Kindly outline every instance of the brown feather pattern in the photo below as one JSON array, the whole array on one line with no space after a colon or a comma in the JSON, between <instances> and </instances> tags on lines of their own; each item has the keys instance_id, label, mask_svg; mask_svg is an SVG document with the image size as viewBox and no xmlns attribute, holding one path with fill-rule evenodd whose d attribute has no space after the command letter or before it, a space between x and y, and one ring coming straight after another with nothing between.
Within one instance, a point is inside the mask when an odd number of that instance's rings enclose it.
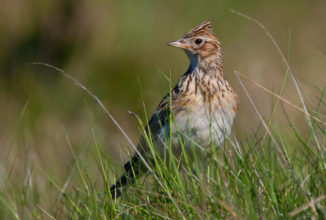
<instances>
[{"instance_id":1,"label":"brown feather pattern","mask_svg":"<svg viewBox=\"0 0 326 220\"><path fill-rule=\"evenodd\" d=\"M232 124L239 105L238 97L226 79L223 74L223 57L220 43L216 36L212 31L211 22L206 21L187 32L175 45L184 49L190 60L190 64L188 70L180 78L178 82L171 92L166 95L159 104L156 111L150 119L144 132L139 141L138 148L141 154L150 162L152 162L148 147L145 140L144 135L151 135L153 142L157 145L158 155L164 150L164 136L168 131L172 133L172 139L173 149L176 153L180 150L178 134L182 133L185 137L189 134L188 129L195 133L190 137L191 141L195 141L205 147L210 144L211 139L218 147L222 144L224 139L227 138L231 130ZM111 188L112 195L119 196L121 192L120 187L129 183L133 183L136 177L147 171L137 154L124 166L125 172ZM170 113L174 115L175 123L169 124ZM188 148L192 147L185 138L184 145Z\"/></svg>"}]
</instances>

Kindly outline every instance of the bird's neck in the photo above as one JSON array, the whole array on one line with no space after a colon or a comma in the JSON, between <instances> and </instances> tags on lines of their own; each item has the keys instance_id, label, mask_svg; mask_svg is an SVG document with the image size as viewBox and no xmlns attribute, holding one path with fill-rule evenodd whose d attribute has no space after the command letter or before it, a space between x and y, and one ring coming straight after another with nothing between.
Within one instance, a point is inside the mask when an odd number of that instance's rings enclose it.
<instances>
[{"instance_id":1,"label":"bird's neck","mask_svg":"<svg viewBox=\"0 0 326 220\"><path fill-rule=\"evenodd\" d=\"M207 57L203 58L200 57L200 56L189 53L186 52L189 58L190 62L189 67L187 71L187 73L203 74L207 76L213 77L215 76L218 78L223 77L223 63L222 65L223 60L222 56L219 54L213 54Z\"/></svg>"}]
</instances>

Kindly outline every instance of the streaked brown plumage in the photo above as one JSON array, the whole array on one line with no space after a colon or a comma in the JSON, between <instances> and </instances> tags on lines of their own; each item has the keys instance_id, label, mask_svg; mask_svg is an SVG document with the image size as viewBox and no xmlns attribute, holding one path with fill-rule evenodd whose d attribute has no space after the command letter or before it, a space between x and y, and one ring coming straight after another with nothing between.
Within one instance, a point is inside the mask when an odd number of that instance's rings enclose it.
<instances>
[{"instance_id":1,"label":"streaked brown plumage","mask_svg":"<svg viewBox=\"0 0 326 220\"><path fill-rule=\"evenodd\" d=\"M156 111L149 121L145 132L151 135L159 155L163 154L168 139L171 138L173 151L176 155L180 150L180 145L179 134L181 135L184 146L189 151L194 147L199 145L205 148L209 147L213 142L216 146L220 146L230 133L234 118L238 108L238 97L228 82L223 75L223 57L220 42L212 31L210 21L203 23L189 31L179 40L171 42L167 45L182 48L190 59L190 64L188 70L182 75L177 84L171 92L171 99L169 93L164 97L158 106ZM120 195L122 186L134 182L135 178L139 177L142 173L146 172L146 167L136 153L131 160L124 167L125 171L119 179L111 188L111 194L116 197ZM151 158L144 136L141 136L138 146L139 153L150 162ZM175 122L169 124L169 117L172 112Z\"/></svg>"}]
</instances>

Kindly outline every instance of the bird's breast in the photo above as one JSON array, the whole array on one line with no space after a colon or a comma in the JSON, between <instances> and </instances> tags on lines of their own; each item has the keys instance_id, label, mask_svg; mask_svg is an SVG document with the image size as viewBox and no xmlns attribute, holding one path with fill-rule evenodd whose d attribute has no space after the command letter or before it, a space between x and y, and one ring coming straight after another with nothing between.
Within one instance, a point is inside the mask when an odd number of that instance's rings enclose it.
<instances>
[{"instance_id":1,"label":"bird's breast","mask_svg":"<svg viewBox=\"0 0 326 220\"><path fill-rule=\"evenodd\" d=\"M208 147L212 142L218 146L222 144L225 138L229 136L237 108L237 96L229 86L228 84L224 84L217 81L212 81L209 83L197 85L195 80L187 84L187 93L180 93L180 97L177 98L174 104L175 108L175 122L171 127L173 133L180 134L188 147L196 146L190 143L193 142L199 144L203 147ZM174 143L180 141L180 138L175 138Z\"/></svg>"}]
</instances>

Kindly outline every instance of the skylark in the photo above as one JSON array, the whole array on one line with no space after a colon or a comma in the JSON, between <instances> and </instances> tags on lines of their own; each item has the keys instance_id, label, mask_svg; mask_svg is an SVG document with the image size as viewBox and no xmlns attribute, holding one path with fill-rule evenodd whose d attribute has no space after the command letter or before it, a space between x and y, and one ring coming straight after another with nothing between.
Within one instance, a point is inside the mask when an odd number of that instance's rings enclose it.
<instances>
[{"instance_id":1,"label":"skylark","mask_svg":"<svg viewBox=\"0 0 326 220\"><path fill-rule=\"evenodd\" d=\"M187 55L190 61L189 68L181 77L173 90L164 97L158 106L156 111L151 117L145 130L145 134L141 136L137 147L138 151L146 161L152 161L153 157L151 156L150 149L146 141L145 135L150 135L155 145L158 155L163 155L167 141L171 141L172 145L172 151L176 154L181 153L180 136L183 145L187 152L191 151L195 147L209 148L213 142L216 147L220 146L229 135L239 104L238 97L224 76L223 71L223 56L220 42L212 30L210 21L206 21L186 33L181 39L168 43L169 46L177 47L183 49ZM147 168L139 155L135 153L131 160L124 165L124 172L122 175L111 188L111 194L114 198L120 195L122 186L133 183L140 175L146 172ZM170 120L170 114L173 114L173 121Z\"/></svg>"}]
</instances>

